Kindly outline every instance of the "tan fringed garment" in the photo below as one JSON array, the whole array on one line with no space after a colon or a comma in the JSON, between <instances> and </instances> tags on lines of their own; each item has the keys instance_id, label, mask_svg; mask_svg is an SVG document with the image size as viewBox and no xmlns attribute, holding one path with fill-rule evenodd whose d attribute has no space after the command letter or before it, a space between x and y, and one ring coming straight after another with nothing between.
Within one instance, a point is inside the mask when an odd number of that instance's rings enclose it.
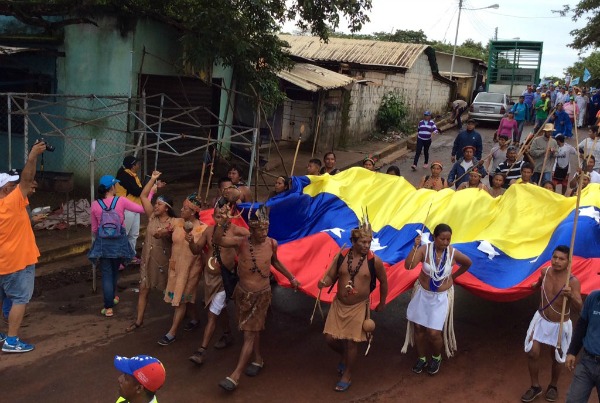
<instances>
[{"instance_id":1,"label":"tan fringed garment","mask_svg":"<svg viewBox=\"0 0 600 403\"><path fill-rule=\"evenodd\" d=\"M332 303L327 317L323 333L331 335L334 339L349 340L357 342L367 341L366 333L363 330L362 326L366 316L366 311L368 304L368 300L352 305L345 305L335 298Z\"/></svg>"}]
</instances>

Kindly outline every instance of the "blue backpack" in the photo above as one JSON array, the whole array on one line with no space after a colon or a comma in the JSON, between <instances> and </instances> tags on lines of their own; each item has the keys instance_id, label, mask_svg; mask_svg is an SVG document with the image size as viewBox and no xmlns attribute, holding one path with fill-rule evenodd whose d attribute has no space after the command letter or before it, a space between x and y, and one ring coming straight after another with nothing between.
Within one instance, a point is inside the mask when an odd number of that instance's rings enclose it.
<instances>
[{"instance_id":1,"label":"blue backpack","mask_svg":"<svg viewBox=\"0 0 600 403\"><path fill-rule=\"evenodd\" d=\"M116 203L119 197L114 197L110 207L107 207L103 201L99 199L97 200L102 209L102 212L98 229L98 236L101 238L110 239L119 238L121 235L121 231L122 227L121 222L121 218L115 210Z\"/></svg>"}]
</instances>

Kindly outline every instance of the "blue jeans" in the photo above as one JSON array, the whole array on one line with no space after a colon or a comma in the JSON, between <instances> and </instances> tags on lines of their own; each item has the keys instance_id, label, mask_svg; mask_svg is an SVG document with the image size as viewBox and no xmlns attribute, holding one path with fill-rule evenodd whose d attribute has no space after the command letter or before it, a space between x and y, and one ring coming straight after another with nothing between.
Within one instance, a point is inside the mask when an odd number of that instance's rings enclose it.
<instances>
[{"instance_id":1,"label":"blue jeans","mask_svg":"<svg viewBox=\"0 0 600 403\"><path fill-rule=\"evenodd\" d=\"M521 138L524 127L525 121L523 120L521 121L517 120L517 122L518 128L517 133L513 133L513 141L519 143Z\"/></svg>"},{"instance_id":2,"label":"blue jeans","mask_svg":"<svg viewBox=\"0 0 600 403\"><path fill-rule=\"evenodd\" d=\"M547 181L551 181L552 177L552 172L546 172L542 175L538 172L534 172L532 176L531 181L532 183L537 185L539 181L541 175L542 177L542 182L541 180L540 185L542 185Z\"/></svg>"},{"instance_id":3,"label":"blue jeans","mask_svg":"<svg viewBox=\"0 0 600 403\"><path fill-rule=\"evenodd\" d=\"M5 275L0 275L0 300L4 301L6 298L10 298L14 304L27 304L30 300L33 294L35 275L35 265L28 265L24 269Z\"/></svg>"},{"instance_id":4,"label":"blue jeans","mask_svg":"<svg viewBox=\"0 0 600 403\"><path fill-rule=\"evenodd\" d=\"M600 359L595 358L584 351L580 362L577 364L572 381L567 394L566 403L581 403L588 402L592 390L595 386L600 399Z\"/></svg>"},{"instance_id":5,"label":"blue jeans","mask_svg":"<svg viewBox=\"0 0 600 403\"><path fill-rule=\"evenodd\" d=\"M9 314L13 304L11 299L7 297L4 297L2 304L2 312L4 317L7 318L8 318Z\"/></svg>"},{"instance_id":6,"label":"blue jeans","mask_svg":"<svg viewBox=\"0 0 600 403\"><path fill-rule=\"evenodd\" d=\"M102 281L104 305L104 308L111 308L114 306L114 302L119 274L119 267L122 260L118 258L100 258L98 264L102 274Z\"/></svg>"}]
</instances>

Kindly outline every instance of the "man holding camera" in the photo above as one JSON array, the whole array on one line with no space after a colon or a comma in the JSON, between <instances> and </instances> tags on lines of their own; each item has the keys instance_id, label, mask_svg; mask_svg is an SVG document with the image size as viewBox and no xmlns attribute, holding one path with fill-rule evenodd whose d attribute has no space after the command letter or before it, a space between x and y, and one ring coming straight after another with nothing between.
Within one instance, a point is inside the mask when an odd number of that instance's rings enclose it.
<instances>
[{"instance_id":1,"label":"man holding camera","mask_svg":"<svg viewBox=\"0 0 600 403\"><path fill-rule=\"evenodd\" d=\"M36 244L27 209L28 201L27 197L34 185L34 181L38 156L42 154L47 148L46 142L39 141L32 147L18 185L19 175L0 174L0 300L9 297L13 303L8 318L8 334L0 333L0 342L4 341L1 351L9 353L21 353L33 350L34 346L19 340L18 332L25 313L25 308L33 293L35 273L35 265L40 254Z\"/></svg>"}]
</instances>

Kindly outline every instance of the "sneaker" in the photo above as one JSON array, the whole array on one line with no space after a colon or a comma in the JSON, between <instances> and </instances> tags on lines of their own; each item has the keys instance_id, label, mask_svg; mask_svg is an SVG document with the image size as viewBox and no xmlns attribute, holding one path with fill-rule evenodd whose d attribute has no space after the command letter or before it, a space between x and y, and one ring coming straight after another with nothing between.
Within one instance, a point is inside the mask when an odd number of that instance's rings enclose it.
<instances>
[{"instance_id":1,"label":"sneaker","mask_svg":"<svg viewBox=\"0 0 600 403\"><path fill-rule=\"evenodd\" d=\"M116 305L120 302L120 300L119 296L115 296L113 300L113 304Z\"/></svg>"},{"instance_id":2,"label":"sneaker","mask_svg":"<svg viewBox=\"0 0 600 403\"><path fill-rule=\"evenodd\" d=\"M554 402L557 401L558 397L558 391L556 386L550 385L549 385L546 392L545 397L546 400L550 402Z\"/></svg>"},{"instance_id":3,"label":"sneaker","mask_svg":"<svg viewBox=\"0 0 600 403\"><path fill-rule=\"evenodd\" d=\"M214 347L217 349L223 349L232 345L233 343L233 338L231 334L232 333L224 333L219 340L215 343Z\"/></svg>"},{"instance_id":4,"label":"sneaker","mask_svg":"<svg viewBox=\"0 0 600 403\"><path fill-rule=\"evenodd\" d=\"M441 358L440 360L434 359L432 358L429 363L427 371L429 375L434 375L438 373L441 365Z\"/></svg>"},{"instance_id":5,"label":"sneaker","mask_svg":"<svg viewBox=\"0 0 600 403\"><path fill-rule=\"evenodd\" d=\"M0 342L4 342L6 340L7 336L6 334L2 333L0 333Z\"/></svg>"},{"instance_id":6,"label":"sneaker","mask_svg":"<svg viewBox=\"0 0 600 403\"><path fill-rule=\"evenodd\" d=\"M197 365L202 365L204 361L204 357L205 349L201 348L193 353L188 359Z\"/></svg>"},{"instance_id":7,"label":"sneaker","mask_svg":"<svg viewBox=\"0 0 600 403\"><path fill-rule=\"evenodd\" d=\"M104 308L101 310L101 314L107 317L112 317L114 315L113 310L112 308Z\"/></svg>"},{"instance_id":8,"label":"sneaker","mask_svg":"<svg viewBox=\"0 0 600 403\"><path fill-rule=\"evenodd\" d=\"M531 402L541 395L543 391L541 387L539 386L531 386L525 393L521 398L521 401L527 403L527 402Z\"/></svg>"},{"instance_id":9,"label":"sneaker","mask_svg":"<svg viewBox=\"0 0 600 403\"><path fill-rule=\"evenodd\" d=\"M8 341L5 341L2 347L2 351L4 352L11 353L21 353L28 352L34 350L34 345L22 342L17 336L15 344L9 344Z\"/></svg>"},{"instance_id":10,"label":"sneaker","mask_svg":"<svg viewBox=\"0 0 600 403\"><path fill-rule=\"evenodd\" d=\"M428 162L427 164L426 162L423 166L424 169L427 169L429 166Z\"/></svg>"},{"instance_id":11,"label":"sneaker","mask_svg":"<svg viewBox=\"0 0 600 403\"><path fill-rule=\"evenodd\" d=\"M412 171L416 171L417 167L416 165L412 165L411 168Z\"/></svg>"},{"instance_id":12,"label":"sneaker","mask_svg":"<svg viewBox=\"0 0 600 403\"><path fill-rule=\"evenodd\" d=\"M166 335L165 335L160 339L158 340L158 344L162 346L166 346L174 342L176 337L170 338Z\"/></svg>"},{"instance_id":13,"label":"sneaker","mask_svg":"<svg viewBox=\"0 0 600 403\"><path fill-rule=\"evenodd\" d=\"M186 331L191 331L198 327L200 323L197 321L190 321L184 326L183 330Z\"/></svg>"},{"instance_id":14,"label":"sneaker","mask_svg":"<svg viewBox=\"0 0 600 403\"><path fill-rule=\"evenodd\" d=\"M422 373L425 368L427 368L428 364L426 360L423 360L419 358L414 367L413 365L412 371L417 374L418 374Z\"/></svg>"}]
</instances>

